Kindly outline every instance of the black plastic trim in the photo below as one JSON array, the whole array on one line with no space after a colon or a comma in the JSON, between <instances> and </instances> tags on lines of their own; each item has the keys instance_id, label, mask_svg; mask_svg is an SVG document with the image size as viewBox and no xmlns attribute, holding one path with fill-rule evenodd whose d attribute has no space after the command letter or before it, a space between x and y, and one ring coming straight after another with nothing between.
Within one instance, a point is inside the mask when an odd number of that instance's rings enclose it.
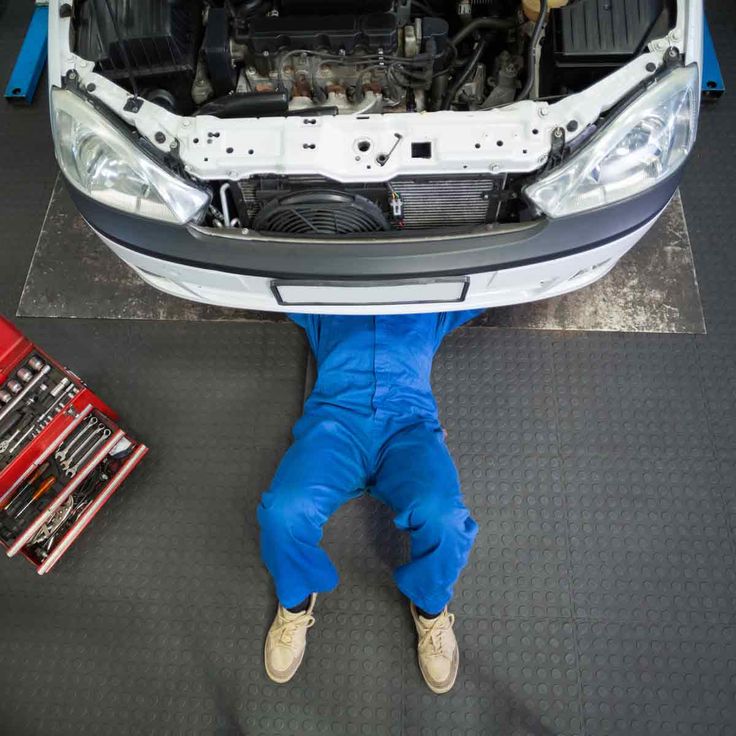
<instances>
[{"instance_id":1,"label":"black plastic trim","mask_svg":"<svg viewBox=\"0 0 736 736\"><path fill-rule=\"evenodd\" d=\"M555 219L544 218L518 226L502 226L440 236L436 230L425 233L398 233L399 237L388 237L389 233L377 233L375 237L344 240L299 240L265 236L256 233L232 237L211 231L151 220L123 213L96 202L68 184L70 194L87 222L101 234L123 247L154 258L200 268L238 274L283 279L334 280L396 279L452 276L499 270L553 260L603 246L636 231L657 217L676 191L682 174L680 170L645 193L619 203L581 214Z\"/></svg>"}]
</instances>

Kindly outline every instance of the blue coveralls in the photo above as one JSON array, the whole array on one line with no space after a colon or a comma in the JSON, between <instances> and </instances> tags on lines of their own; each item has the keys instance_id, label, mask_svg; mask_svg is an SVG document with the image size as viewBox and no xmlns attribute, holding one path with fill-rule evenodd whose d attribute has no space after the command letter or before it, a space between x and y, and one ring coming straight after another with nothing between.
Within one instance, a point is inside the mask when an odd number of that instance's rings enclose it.
<instances>
[{"instance_id":1,"label":"blue coveralls","mask_svg":"<svg viewBox=\"0 0 736 736\"><path fill-rule=\"evenodd\" d=\"M429 613L439 613L450 600L454 584L465 565L478 528L463 502L457 471L446 445L430 383L433 357L445 335L483 310L448 313L386 316L332 316L290 315L291 319L305 329L318 366L317 382L293 431L294 438L258 508L263 561L274 579L278 598L285 607L295 607L311 593L332 590L338 583L338 572L320 545L323 525L342 504L368 491L393 509L395 526L410 533L411 546L410 561L394 571L398 588L420 608Z\"/></svg>"}]
</instances>

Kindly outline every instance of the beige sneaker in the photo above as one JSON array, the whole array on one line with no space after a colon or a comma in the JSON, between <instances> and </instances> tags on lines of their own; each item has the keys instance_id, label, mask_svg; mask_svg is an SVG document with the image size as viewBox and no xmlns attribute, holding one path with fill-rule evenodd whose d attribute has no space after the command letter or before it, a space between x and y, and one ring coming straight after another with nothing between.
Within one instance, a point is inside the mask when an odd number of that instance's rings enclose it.
<instances>
[{"instance_id":1,"label":"beige sneaker","mask_svg":"<svg viewBox=\"0 0 736 736\"><path fill-rule=\"evenodd\" d=\"M268 677L273 681L280 684L288 682L294 675L298 669L303 659L305 651L307 630L314 625L315 619L312 614L316 601L316 594L312 594L308 610L294 614L279 604L276 616L267 635L265 645L265 667Z\"/></svg>"},{"instance_id":2,"label":"beige sneaker","mask_svg":"<svg viewBox=\"0 0 736 736\"><path fill-rule=\"evenodd\" d=\"M459 662L459 651L457 641L453 630L454 614L449 613L447 607L435 619L425 619L419 615L413 602L410 607L418 635L418 660L420 669L427 684L432 691L438 694L446 693L453 687L458 672Z\"/></svg>"}]
</instances>

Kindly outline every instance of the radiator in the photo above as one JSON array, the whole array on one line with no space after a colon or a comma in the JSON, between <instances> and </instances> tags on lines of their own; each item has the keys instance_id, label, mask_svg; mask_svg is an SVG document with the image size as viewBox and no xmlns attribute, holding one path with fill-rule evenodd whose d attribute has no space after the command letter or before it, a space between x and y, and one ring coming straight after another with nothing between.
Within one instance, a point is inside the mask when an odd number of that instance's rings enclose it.
<instances>
[{"instance_id":1,"label":"radiator","mask_svg":"<svg viewBox=\"0 0 736 736\"><path fill-rule=\"evenodd\" d=\"M388 186L399 198L401 202L404 227L410 229L472 224L481 224L495 219L497 204L496 198L503 186L503 177L457 177L452 179L402 178L391 181ZM489 205L495 200L493 205L489 218Z\"/></svg>"},{"instance_id":2,"label":"radiator","mask_svg":"<svg viewBox=\"0 0 736 736\"><path fill-rule=\"evenodd\" d=\"M388 219L395 227L403 229L415 229L482 224L495 221L499 205L499 197L505 185L505 176L477 175L463 175L450 178L422 177L401 177L384 184L342 184L319 177L304 176L273 179L270 192L286 192L298 189L320 189L341 190L360 194L376 202L385 212ZM243 205L249 222L261 210L264 200L263 180L258 177L238 182ZM398 207L399 214L391 208L392 200ZM278 182L277 188L273 190L273 182Z\"/></svg>"}]
</instances>

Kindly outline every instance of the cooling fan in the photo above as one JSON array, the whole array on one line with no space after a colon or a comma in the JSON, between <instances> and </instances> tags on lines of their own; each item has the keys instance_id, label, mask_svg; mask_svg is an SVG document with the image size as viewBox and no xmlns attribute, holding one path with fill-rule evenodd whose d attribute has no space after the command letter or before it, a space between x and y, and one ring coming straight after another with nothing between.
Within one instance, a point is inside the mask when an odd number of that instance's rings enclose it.
<instances>
[{"instance_id":1,"label":"cooling fan","mask_svg":"<svg viewBox=\"0 0 736 736\"><path fill-rule=\"evenodd\" d=\"M254 218L253 229L257 231L297 235L345 235L389 230L389 224L386 217L377 205L364 197L347 193L328 190L314 190L306 192L292 193L277 198L268 203Z\"/></svg>"}]
</instances>

